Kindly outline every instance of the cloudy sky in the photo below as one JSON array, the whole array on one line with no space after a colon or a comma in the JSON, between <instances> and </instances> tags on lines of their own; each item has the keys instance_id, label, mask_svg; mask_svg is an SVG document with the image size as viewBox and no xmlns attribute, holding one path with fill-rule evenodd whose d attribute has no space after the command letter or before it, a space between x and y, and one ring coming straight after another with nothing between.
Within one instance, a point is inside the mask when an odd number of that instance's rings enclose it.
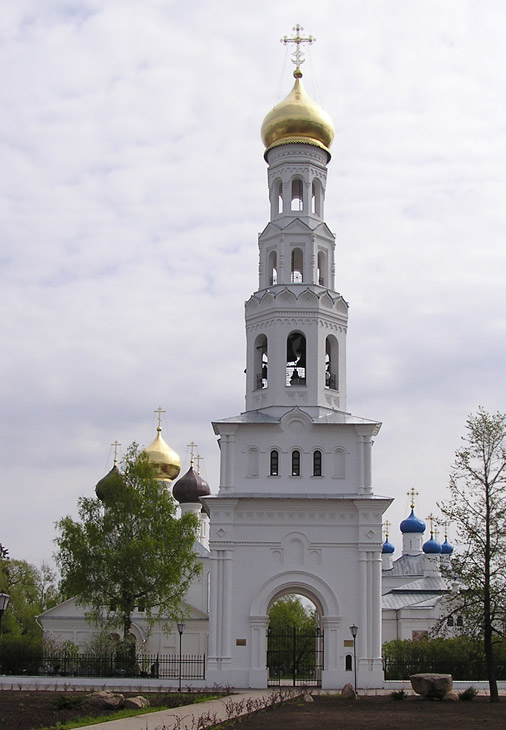
<instances>
[{"instance_id":1,"label":"cloudy sky","mask_svg":"<svg viewBox=\"0 0 506 730\"><path fill-rule=\"evenodd\" d=\"M384 422L374 447L374 491L397 498L387 517L392 521L391 540L400 548L397 524L406 515L409 488L419 491L417 513L425 518L445 492L448 474L468 414L478 408L506 411L506 81L506 15L502 0L328 0L267 2L142 0L18 0L3 4L0 19L0 187L0 540L14 557L37 563L52 556L55 519L76 512L76 503L112 466L111 442L148 444L155 436L157 406L164 407L163 435L187 465L187 443L195 440L204 459L204 473L215 492L218 486L218 450L210 422L243 411L245 346L242 304L257 287L257 236L268 220L266 171L259 131L264 115L291 87L291 65L280 40L298 22L317 39L304 67L306 90L329 111L337 129L327 187L326 218L338 241L336 287L350 303L348 346L348 407L354 414Z\"/></svg>"}]
</instances>

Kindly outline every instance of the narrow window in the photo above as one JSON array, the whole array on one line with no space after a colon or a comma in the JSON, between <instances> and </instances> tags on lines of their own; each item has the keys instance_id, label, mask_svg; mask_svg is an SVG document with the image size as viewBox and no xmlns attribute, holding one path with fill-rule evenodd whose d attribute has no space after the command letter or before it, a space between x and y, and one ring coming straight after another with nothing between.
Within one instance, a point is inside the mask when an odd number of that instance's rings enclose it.
<instances>
[{"instance_id":1,"label":"narrow window","mask_svg":"<svg viewBox=\"0 0 506 730\"><path fill-rule=\"evenodd\" d=\"M318 477L322 477L322 454L320 450L316 450L313 454L313 476Z\"/></svg>"},{"instance_id":2,"label":"narrow window","mask_svg":"<svg viewBox=\"0 0 506 730\"><path fill-rule=\"evenodd\" d=\"M259 335L255 341L255 351L254 355L255 367L255 382L254 386L256 390L266 388L268 384L268 350L267 339L265 335Z\"/></svg>"},{"instance_id":3,"label":"narrow window","mask_svg":"<svg viewBox=\"0 0 506 730\"><path fill-rule=\"evenodd\" d=\"M451 627L455 626L454 625L454 618L453 616L449 616L447 620L447 625Z\"/></svg>"},{"instance_id":4,"label":"narrow window","mask_svg":"<svg viewBox=\"0 0 506 730\"><path fill-rule=\"evenodd\" d=\"M292 468L291 472L292 476L300 476L300 453L297 449L292 452Z\"/></svg>"},{"instance_id":5,"label":"narrow window","mask_svg":"<svg viewBox=\"0 0 506 730\"><path fill-rule=\"evenodd\" d=\"M286 386L306 386L306 340L304 335L299 332L293 332L288 336L287 341L286 381Z\"/></svg>"},{"instance_id":6,"label":"narrow window","mask_svg":"<svg viewBox=\"0 0 506 730\"><path fill-rule=\"evenodd\" d=\"M352 663L353 661L352 656L351 654L347 654L345 658L345 671L352 671L353 668Z\"/></svg>"},{"instance_id":7,"label":"narrow window","mask_svg":"<svg viewBox=\"0 0 506 730\"><path fill-rule=\"evenodd\" d=\"M279 474L278 468L279 462L279 455L277 450L272 450L270 453L270 476L278 476Z\"/></svg>"},{"instance_id":8,"label":"narrow window","mask_svg":"<svg viewBox=\"0 0 506 730\"><path fill-rule=\"evenodd\" d=\"M459 616L457 616L456 624L458 627L462 627L464 624L463 618L460 614Z\"/></svg>"},{"instance_id":9,"label":"narrow window","mask_svg":"<svg viewBox=\"0 0 506 730\"><path fill-rule=\"evenodd\" d=\"M325 349L325 387L336 390L338 390L338 344L337 339L333 336L329 336L326 338Z\"/></svg>"},{"instance_id":10,"label":"narrow window","mask_svg":"<svg viewBox=\"0 0 506 730\"><path fill-rule=\"evenodd\" d=\"M302 249L298 248L293 248L291 255L291 283L303 283L304 278L303 273L303 253Z\"/></svg>"},{"instance_id":11,"label":"narrow window","mask_svg":"<svg viewBox=\"0 0 506 730\"><path fill-rule=\"evenodd\" d=\"M298 212L303 212L303 184L302 180L298 179L292 180L291 201L291 211Z\"/></svg>"},{"instance_id":12,"label":"narrow window","mask_svg":"<svg viewBox=\"0 0 506 730\"><path fill-rule=\"evenodd\" d=\"M280 180L277 184L277 194L278 214L279 214L283 213L283 190L282 183Z\"/></svg>"},{"instance_id":13,"label":"narrow window","mask_svg":"<svg viewBox=\"0 0 506 730\"><path fill-rule=\"evenodd\" d=\"M311 208L312 214L322 218L322 207L321 203L322 197L322 188L320 182L317 180L313 180L312 185Z\"/></svg>"},{"instance_id":14,"label":"narrow window","mask_svg":"<svg viewBox=\"0 0 506 730\"><path fill-rule=\"evenodd\" d=\"M321 286L327 286L326 271L326 257L324 252L320 251L317 258L317 283Z\"/></svg>"},{"instance_id":15,"label":"narrow window","mask_svg":"<svg viewBox=\"0 0 506 730\"><path fill-rule=\"evenodd\" d=\"M276 251L271 251L269 255L269 285L273 285L277 284L277 255Z\"/></svg>"}]
</instances>

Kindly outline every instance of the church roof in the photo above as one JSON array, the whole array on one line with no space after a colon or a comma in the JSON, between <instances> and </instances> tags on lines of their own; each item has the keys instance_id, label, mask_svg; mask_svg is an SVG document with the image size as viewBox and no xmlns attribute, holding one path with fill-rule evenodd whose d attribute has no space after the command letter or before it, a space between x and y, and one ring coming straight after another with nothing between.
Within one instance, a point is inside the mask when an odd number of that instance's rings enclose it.
<instances>
[{"instance_id":1,"label":"church roof","mask_svg":"<svg viewBox=\"0 0 506 730\"><path fill-rule=\"evenodd\" d=\"M417 555L401 555L393 564L392 569L384 572L389 576L421 576L424 572L424 561L425 559L423 554Z\"/></svg>"}]
</instances>

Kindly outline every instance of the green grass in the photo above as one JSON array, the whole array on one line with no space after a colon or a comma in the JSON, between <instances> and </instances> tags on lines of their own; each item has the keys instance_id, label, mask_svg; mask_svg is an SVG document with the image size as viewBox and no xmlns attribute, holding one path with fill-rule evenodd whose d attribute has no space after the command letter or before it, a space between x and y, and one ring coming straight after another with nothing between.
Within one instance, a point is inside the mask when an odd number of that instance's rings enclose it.
<instances>
[{"instance_id":1,"label":"green grass","mask_svg":"<svg viewBox=\"0 0 506 730\"><path fill-rule=\"evenodd\" d=\"M75 720L44 727L38 730L71 730L78 728L110 721L124 719L129 717L167 710L175 709L176 707L162 706L156 707L147 707L139 709L124 709L98 716L86 716ZM189 701L188 703L183 703L178 706L183 706L200 703L215 699L223 695L220 694L200 694L196 693L187 696Z\"/></svg>"}]
</instances>

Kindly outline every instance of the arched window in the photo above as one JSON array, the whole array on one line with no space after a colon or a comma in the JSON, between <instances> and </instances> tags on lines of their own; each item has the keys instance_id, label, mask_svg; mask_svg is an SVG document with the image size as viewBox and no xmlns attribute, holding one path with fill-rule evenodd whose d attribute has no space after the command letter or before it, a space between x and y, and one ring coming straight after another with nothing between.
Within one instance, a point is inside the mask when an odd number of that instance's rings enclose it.
<instances>
[{"instance_id":1,"label":"arched window","mask_svg":"<svg viewBox=\"0 0 506 730\"><path fill-rule=\"evenodd\" d=\"M270 476L279 476L279 454L277 450L273 449L270 453L270 468L269 472Z\"/></svg>"},{"instance_id":2,"label":"arched window","mask_svg":"<svg viewBox=\"0 0 506 730\"><path fill-rule=\"evenodd\" d=\"M276 251L270 251L268 260L269 274L269 285L274 285L278 283L277 268L277 255Z\"/></svg>"},{"instance_id":3,"label":"arched window","mask_svg":"<svg viewBox=\"0 0 506 730\"><path fill-rule=\"evenodd\" d=\"M352 671L353 667L353 658L351 654L347 654L345 657L345 671Z\"/></svg>"},{"instance_id":4,"label":"arched window","mask_svg":"<svg viewBox=\"0 0 506 730\"><path fill-rule=\"evenodd\" d=\"M322 477L322 453L319 449L313 452L313 476L318 477Z\"/></svg>"},{"instance_id":5,"label":"arched window","mask_svg":"<svg viewBox=\"0 0 506 730\"><path fill-rule=\"evenodd\" d=\"M336 448L334 458L335 458L334 477L337 478L345 478L346 472L345 458L345 454L344 449L340 448Z\"/></svg>"},{"instance_id":6,"label":"arched window","mask_svg":"<svg viewBox=\"0 0 506 730\"><path fill-rule=\"evenodd\" d=\"M324 252L320 251L317 258L317 283L321 286L327 286L327 275L326 256Z\"/></svg>"},{"instance_id":7,"label":"arched window","mask_svg":"<svg viewBox=\"0 0 506 730\"><path fill-rule=\"evenodd\" d=\"M303 271L303 253L302 249L298 248L293 248L291 255L291 283L303 283L304 278Z\"/></svg>"},{"instance_id":8,"label":"arched window","mask_svg":"<svg viewBox=\"0 0 506 730\"><path fill-rule=\"evenodd\" d=\"M250 447L248 450L248 477L258 477L259 473L259 450L255 447Z\"/></svg>"},{"instance_id":9,"label":"arched window","mask_svg":"<svg viewBox=\"0 0 506 730\"><path fill-rule=\"evenodd\" d=\"M311 208L311 213L319 217L322 217L322 205L321 207L322 191L321 184L319 180L313 180L312 185Z\"/></svg>"},{"instance_id":10,"label":"arched window","mask_svg":"<svg viewBox=\"0 0 506 730\"><path fill-rule=\"evenodd\" d=\"M254 355L255 369L255 382L254 386L256 390L266 388L268 384L268 350L267 337L262 334L255 339L255 351Z\"/></svg>"},{"instance_id":11,"label":"arched window","mask_svg":"<svg viewBox=\"0 0 506 730\"><path fill-rule=\"evenodd\" d=\"M325 350L325 387L336 390L338 390L338 341L333 335L326 337Z\"/></svg>"},{"instance_id":12,"label":"arched window","mask_svg":"<svg viewBox=\"0 0 506 730\"><path fill-rule=\"evenodd\" d=\"M303 212L303 184L302 179L296 178L292 180L291 189L291 211L296 212Z\"/></svg>"},{"instance_id":13,"label":"arched window","mask_svg":"<svg viewBox=\"0 0 506 730\"><path fill-rule=\"evenodd\" d=\"M299 332L293 332L288 336L287 341L286 386L306 386L306 340L304 335Z\"/></svg>"},{"instance_id":14,"label":"arched window","mask_svg":"<svg viewBox=\"0 0 506 730\"><path fill-rule=\"evenodd\" d=\"M278 215L283 213L283 188L282 181L278 181L276 185L277 210Z\"/></svg>"},{"instance_id":15,"label":"arched window","mask_svg":"<svg viewBox=\"0 0 506 730\"><path fill-rule=\"evenodd\" d=\"M301 470L301 462L300 451L296 450L292 451L292 455L291 476L300 476Z\"/></svg>"},{"instance_id":16,"label":"arched window","mask_svg":"<svg viewBox=\"0 0 506 730\"><path fill-rule=\"evenodd\" d=\"M459 627L463 627L464 623L463 618L460 614L458 617L457 615L456 625Z\"/></svg>"},{"instance_id":17,"label":"arched window","mask_svg":"<svg viewBox=\"0 0 506 730\"><path fill-rule=\"evenodd\" d=\"M455 626L454 625L454 618L451 614L447 619L447 625L451 627Z\"/></svg>"}]
</instances>

